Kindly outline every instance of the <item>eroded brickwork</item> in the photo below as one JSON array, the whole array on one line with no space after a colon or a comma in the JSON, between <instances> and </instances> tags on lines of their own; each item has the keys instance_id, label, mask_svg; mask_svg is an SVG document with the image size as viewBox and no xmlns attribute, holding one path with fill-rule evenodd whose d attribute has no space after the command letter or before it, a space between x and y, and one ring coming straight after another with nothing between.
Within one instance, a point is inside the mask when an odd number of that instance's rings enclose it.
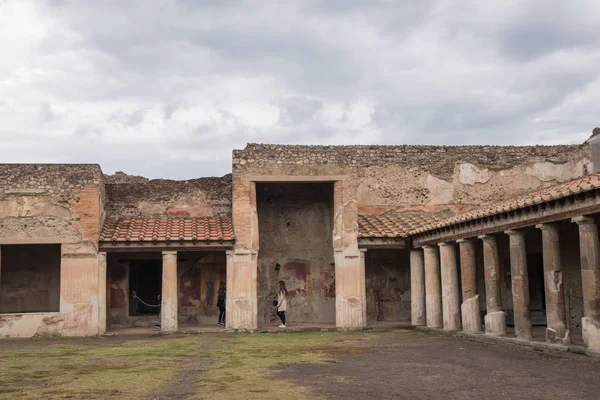
<instances>
[{"instance_id":1,"label":"eroded brickwork","mask_svg":"<svg viewBox=\"0 0 600 400\"><path fill-rule=\"evenodd\" d=\"M220 178L212 177L181 181L167 180L163 179L149 180L139 177L130 177L121 173L107 177L106 187L109 218L114 219L125 217L206 217L231 216L231 174Z\"/></svg>"},{"instance_id":2,"label":"eroded brickwork","mask_svg":"<svg viewBox=\"0 0 600 400\"><path fill-rule=\"evenodd\" d=\"M476 206L586 175L593 170L590 145L534 146L288 146L249 144L246 149L233 151L233 175L278 175L287 176L352 175L358 182L357 195L358 209L361 214L379 214L389 211L463 212Z\"/></svg>"}]
</instances>

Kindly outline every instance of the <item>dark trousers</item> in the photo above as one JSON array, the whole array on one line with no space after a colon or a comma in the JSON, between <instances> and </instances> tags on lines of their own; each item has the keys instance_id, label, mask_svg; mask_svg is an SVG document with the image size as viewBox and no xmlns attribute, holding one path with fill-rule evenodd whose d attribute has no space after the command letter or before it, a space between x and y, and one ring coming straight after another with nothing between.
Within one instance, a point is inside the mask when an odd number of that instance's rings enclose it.
<instances>
[{"instance_id":1,"label":"dark trousers","mask_svg":"<svg viewBox=\"0 0 600 400\"><path fill-rule=\"evenodd\" d=\"M225 323L225 307L219 307L220 312L219 313L219 323Z\"/></svg>"},{"instance_id":2,"label":"dark trousers","mask_svg":"<svg viewBox=\"0 0 600 400\"><path fill-rule=\"evenodd\" d=\"M285 318L285 312L283 311L279 312L277 312L277 315L280 319L283 325L287 324L286 323Z\"/></svg>"}]
</instances>

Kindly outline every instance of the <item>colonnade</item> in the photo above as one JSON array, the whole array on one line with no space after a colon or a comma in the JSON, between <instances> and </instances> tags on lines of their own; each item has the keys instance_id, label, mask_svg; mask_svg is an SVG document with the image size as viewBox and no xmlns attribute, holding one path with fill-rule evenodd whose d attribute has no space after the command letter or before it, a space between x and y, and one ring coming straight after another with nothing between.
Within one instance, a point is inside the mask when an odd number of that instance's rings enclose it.
<instances>
[{"instance_id":1,"label":"colonnade","mask_svg":"<svg viewBox=\"0 0 600 400\"><path fill-rule=\"evenodd\" d=\"M506 312L502 309L501 292L503 281L500 271L497 236L493 234L461 239L454 242L447 241L411 249L411 324L454 331L483 332L488 335L506 335ZM583 302L582 332L585 345L591 351L600 352L600 244L597 227L592 217L580 216L571 220L578 225L579 232ZM534 226L542 232L542 244L547 323L546 342L570 344L570 336L565 308L559 236L556 223L545 223ZM526 244L524 232L520 230L507 230L500 234L508 234L510 246L510 267L515 334L518 339L528 340L532 339L532 329ZM476 279L477 273L476 246L482 246L486 312L482 325L479 298ZM460 268L460 285L463 291L459 290L458 268Z\"/></svg>"}]
</instances>

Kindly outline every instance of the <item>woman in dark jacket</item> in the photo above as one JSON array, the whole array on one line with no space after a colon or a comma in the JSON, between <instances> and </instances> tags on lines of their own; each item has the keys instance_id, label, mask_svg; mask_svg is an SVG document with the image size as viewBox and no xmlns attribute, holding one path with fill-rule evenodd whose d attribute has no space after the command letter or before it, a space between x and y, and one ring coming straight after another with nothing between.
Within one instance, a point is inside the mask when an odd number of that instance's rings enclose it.
<instances>
[{"instance_id":1,"label":"woman in dark jacket","mask_svg":"<svg viewBox=\"0 0 600 400\"><path fill-rule=\"evenodd\" d=\"M220 286L218 292L218 298L217 307L218 305L220 311L219 314L219 325L225 326L225 322L226 302L226 286L225 282L220 282Z\"/></svg>"}]
</instances>

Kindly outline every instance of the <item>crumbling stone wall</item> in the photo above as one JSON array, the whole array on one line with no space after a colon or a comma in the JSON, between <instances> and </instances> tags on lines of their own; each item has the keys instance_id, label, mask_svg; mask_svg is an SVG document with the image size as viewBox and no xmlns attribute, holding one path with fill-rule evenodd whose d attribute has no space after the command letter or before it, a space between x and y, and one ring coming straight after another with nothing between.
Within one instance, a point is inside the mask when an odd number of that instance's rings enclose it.
<instances>
[{"instance_id":1,"label":"crumbling stone wall","mask_svg":"<svg viewBox=\"0 0 600 400\"><path fill-rule=\"evenodd\" d=\"M277 297L280 280L284 281L288 290L288 310L285 315L290 322L335 322L335 267L333 257L332 227L333 185L328 183L268 183L257 185L257 198L260 251L258 258L258 299L259 323L263 324L278 320L272 303Z\"/></svg>"},{"instance_id":2,"label":"crumbling stone wall","mask_svg":"<svg viewBox=\"0 0 600 400\"><path fill-rule=\"evenodd\" d=\"M0 336L27 336L52 334L73 335L98 334L98 238L104 214L103 175L98 165L1 164L0 169L0 245L56 244L61 246L60 295L60 313L27 315L19 313L0 315Z\"/></svg>"},{"instance_id":3,"label":"crumbling stone wall","mask_svg":"<svg viewBox=\"0 0 600 400\"><path fill-rule=\"evenodd\" d=\"M109 218L134 217L146 216L151 217L194 217L231 216L231 174L226 175L220 178L212 177L180 181L162 179L150 180L141 177L129 176L121 173L106 177L107 181L106 187Z\"/></svg>"},{"instance_id":4,"label":"crumbling stone wall","mask_svg":"<svg viewBox=\"0 0 600 400\"><path fill-rule=\"evenodd\" d=\"M478 205L498 200L579 177L593 172L590 145L533 146L301 146L250 144L243 150L236 150L233 154L233 174L314 175L348 174L356 177L358 184L357 194L358 210L360 214L378 214L390 211L462 212Z\"/></svg>"},{"instance_id":5,"label":"crumbling stone wall","mask_svg":"<svg viewBox=\"0 0 600 400\"><path fill-rule=\"evenodd\" d=\"M369 249L365 255L365 264L367 307L367 318L369 322L378 321L399 321L410 320L411 315L410 284L410 255L408 250L384 249Z\"/></svg>"},{"instance_id":6,"label":"crumbling stone wall","mask_svg":"<svg viewBox=\"0 0 600 400\"><path fill-rule=\"evenodd\" d=\"M99 165L0 164L0 239L6 242L19 241L28 241L28 239L43 238L47 243L53 240L79 242L84 241L97 248L98 233L100 228L102 174ZM87 210L89 204L94 210ZM95 211L94 215L89 213Z\"/></svg>"}]
</instances>

